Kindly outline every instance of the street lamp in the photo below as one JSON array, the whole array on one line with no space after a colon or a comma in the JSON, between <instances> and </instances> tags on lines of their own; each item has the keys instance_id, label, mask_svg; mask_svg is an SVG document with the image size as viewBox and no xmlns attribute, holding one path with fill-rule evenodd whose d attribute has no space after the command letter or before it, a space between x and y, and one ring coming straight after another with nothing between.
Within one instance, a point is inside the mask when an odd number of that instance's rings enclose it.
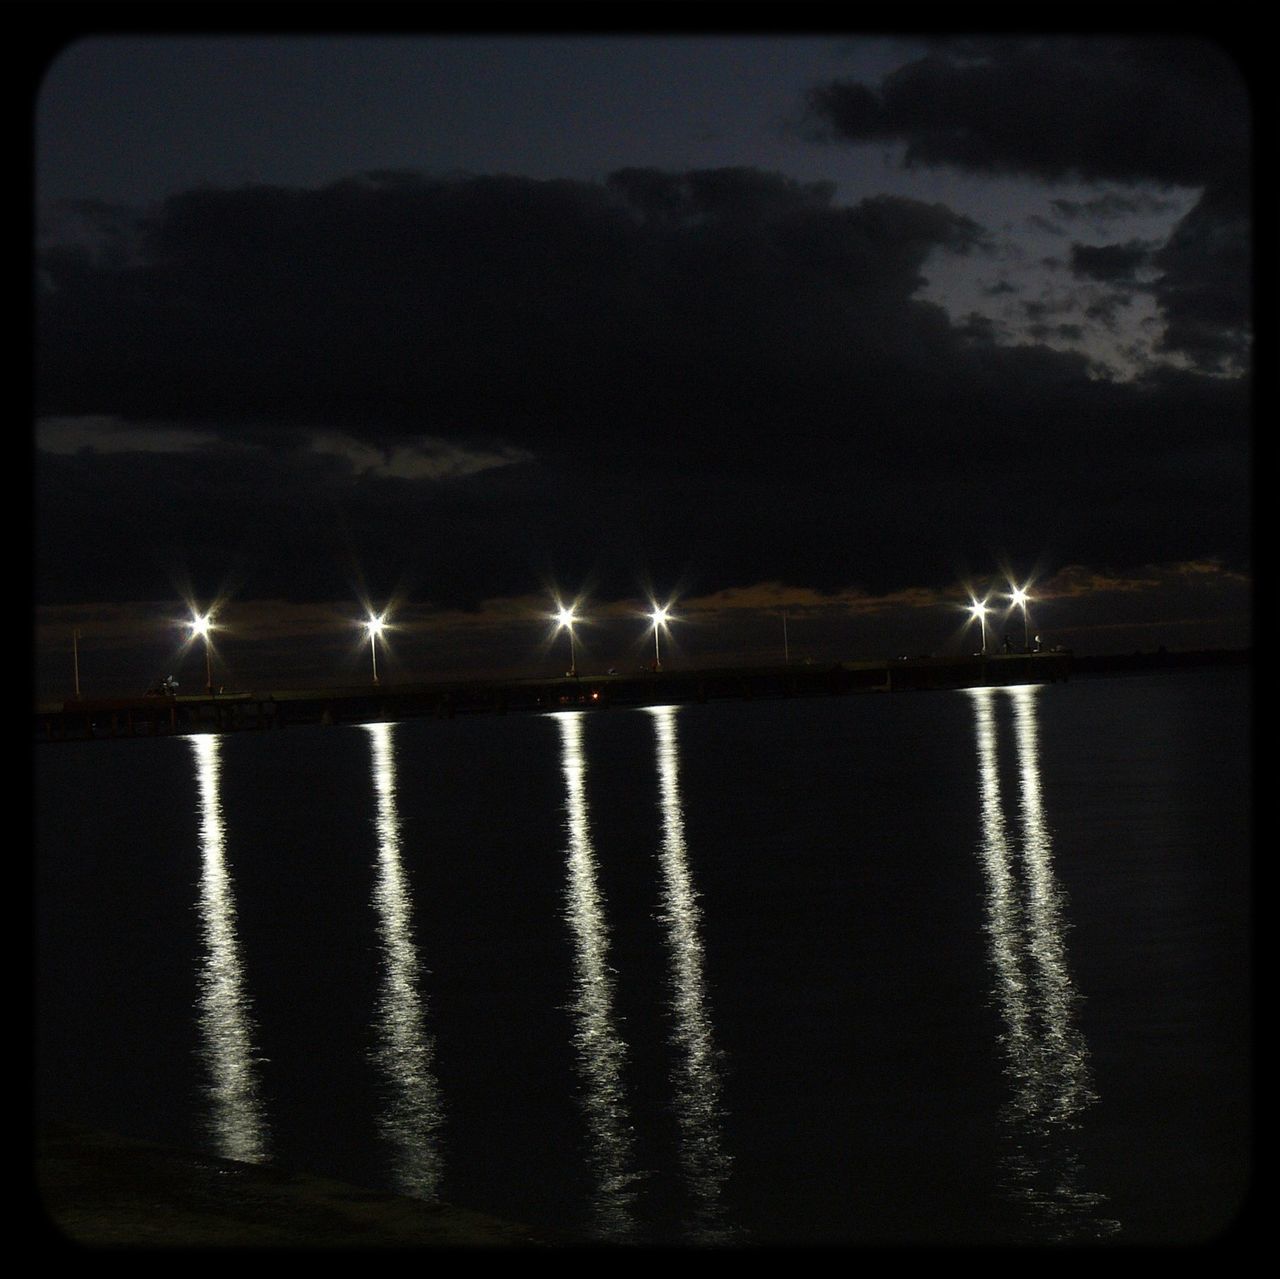
<instances>
[{"instance_id":1,"label":"street lamp","mask_svg":"<svg viewBox=\"0 0 1280 1279\"><path fill-rule=\"evenodd\" d=\"M573 626L578 619L574 613L572 606L566 608L560 605L555 616L558 624L557 629L564 628L568 630L570 645L570 667L568 674L573 677L577 676L576 665L576 658Z\"/></svg>"},{"instance_id":2,"label":"street lamp","mask_svg":"<svg viewBox=\"0 0 1280 1279\"><path fill-rule=\"evenodd\" d=\"M984 657L987 651L985 618L988 608L985 600L980 602L974 598L970 611L972 617L978 619L981 625L981 652Z\"/></svg>"},{"instance_id":3,"label":"street lamp","mask_svg":"<svg viewBox=\"0 0 1280 1279\"><path fill-rule=\"evenodd\" d=\"M1012 605L1020 607L1022 611L1024 624L1024 651L1029 651L1029 634L1027 608L1029 598L1024 588L1014 587L1010 596Z\"/></svg>"},{"instance_id":4,"label":"street lamp","mask_svg":"<svg viewBox=\"0 0 1280 1279\"><path fill-rule=\"evenodd\" d=\"M211 696L213 691L211 664L211 645L210 632L213 628L212 619L212 612L202 615L194 613L191 625L193 638L200 637L204 640L206 659L206 693Z\"/></svg>"},{"instance_id":5,"label":"street lamp","mask_svg":"<svg viewBox=\"0 0 1280 1279\"><path fill-rule=\"evenodd\" d=\"M371 649L372 677L374 685L379 684L376 662L376 640L382 633L384 629L383 616L376 616L371 614L368 620L365 624L369 637Z\"/></svg>"},{"instance_id":6,"label":"street lamp","mask_svg":"<svg viewBox=\"0 0 1280 1279\"><path fill-rule=\"evenodd\" d=\"M655 656L654 671L661 669L659 642L659 631L666 623L669 613L669 606L658 607L655 603L654 610L649 616L653 623L655 647Z\"/></svg>"}]
</instances>

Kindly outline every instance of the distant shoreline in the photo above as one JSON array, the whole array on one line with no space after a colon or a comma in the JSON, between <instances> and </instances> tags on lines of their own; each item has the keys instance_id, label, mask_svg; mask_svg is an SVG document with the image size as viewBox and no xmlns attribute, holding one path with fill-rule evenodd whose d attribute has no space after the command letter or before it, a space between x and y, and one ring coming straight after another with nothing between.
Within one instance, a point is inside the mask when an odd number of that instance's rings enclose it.
<instances>
[{"instance_id":1,"label":"distant shoreline","mask_svg":"<svg viewBox=\"0 0 1280 1279\"><path fill-rule=\"evenodd\" d=\"M87 740L209 732L268 730L306 724L347 724L415 718L452 718L456 715L523 713L567 709L600 710L651 705L936 690L1068 681L1071 677L1130 674L1251 664L1252 649L1136 653L1077 657L1066 651L938 657L926 656L861 662L567 675L548 679L469 680L193 695L69 699L36 707L36 740Z\"/></svg>"}]
</instances>

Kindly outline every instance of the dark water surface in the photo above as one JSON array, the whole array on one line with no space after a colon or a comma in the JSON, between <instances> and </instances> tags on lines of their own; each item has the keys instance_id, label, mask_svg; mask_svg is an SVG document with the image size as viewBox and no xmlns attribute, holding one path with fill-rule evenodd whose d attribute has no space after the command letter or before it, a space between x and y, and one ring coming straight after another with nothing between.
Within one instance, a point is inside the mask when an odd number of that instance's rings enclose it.
<instances>
[{"instance_id":1,"label":"dark water surface","mask_svg":"<svg viewBox=\"0 0 1280 1279\"><path fill-rule=\"evenodd\" d=\"M1092 680L1040 687L290 729L286 732L43 745L37 748L37 1101L40 1114L249 1160L263 1160L611 1240L724 1242L1193 1241L1230 1225L1249 1183L1249 673L1225 671Z\"/></svg>"}]
</instances>

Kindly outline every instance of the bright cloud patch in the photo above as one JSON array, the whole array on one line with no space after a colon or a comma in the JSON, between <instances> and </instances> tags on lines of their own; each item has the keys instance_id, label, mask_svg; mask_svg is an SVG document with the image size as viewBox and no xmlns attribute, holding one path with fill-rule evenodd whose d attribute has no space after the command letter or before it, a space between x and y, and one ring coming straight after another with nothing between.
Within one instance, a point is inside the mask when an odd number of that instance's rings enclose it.
<instances>
[{"instance_id":1,"label":"bright cloud patch","mask_svg":"<svg viewBox=\"0 0 1280 1279\"><path fill-rule=\"evenodd\" d=\"M504 447L496 451L474 450L432 437L419 437L414 441L383 448L338 432L322 432L312 439L311 450L345 460L356 472L384 478L397 478L411 480L456 478L531 460L533 455L527 451L512 447Z\"/></svg>"},{"instance_id":2,"label":"bright cloud patch","mask_svg":"<svg viewBox=\"0 0 1280 1279\"><path fill-rule=\"evenodd\" d=\"M308 437L303 450L342 460L358 474L410 480L438 480L461 477L530 460L534 455L526 450L508 446L492 449L474 449L427 435L385 447L334 431L321 431ZM86 451L96 454L185 454L216 447L260 450L261 444L228 439L214 431L177 425L132 423L108 414L75 416L48 416L39 420L36 427L37 450L49 454L71 456Z\"/></svg>"},{"instance_id":3,"label":"bright cloud patch","mask_svg":"<svg viewBox=\"0 0 1280 1279\"><path fill-rule=\"evenodd\" d=\"M210 431L165 425L129 423L117 417L104 415L53 416L40 419L36 426L36 445L38 450L50 454L73 455L86 450L95 453L186 453L201 450L217 442L218 436Z\"/></svg>"}]
</instances>

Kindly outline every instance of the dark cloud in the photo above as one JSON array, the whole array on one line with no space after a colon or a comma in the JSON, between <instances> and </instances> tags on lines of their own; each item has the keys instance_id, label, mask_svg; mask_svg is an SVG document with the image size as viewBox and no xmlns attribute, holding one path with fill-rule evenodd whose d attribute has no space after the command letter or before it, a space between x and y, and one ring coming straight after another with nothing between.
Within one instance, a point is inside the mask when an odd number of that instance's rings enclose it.
<instances>
[{"instance_id":1,"label":"dark cloud","mask_svg":"<svg viewBox=\"0 0 1280 1279\"><path fill-rule=\"evenodd\" d=\"M1028 548L1078 563L1247 555L1247 514L1240 501L1249 394L1245 380L1154 377L1126 386L1097 379L1086 359L1033 346L997 346L990 323L957 324L917 296L931 254L974 249L981 229L943 206L886 196L841 208L827 188L748 170L678 174L626 169L603 184L373 174L314 191L262 187L184 192L147 217L128 254L51 244L40 256L50 286L38 299L37 405L46 444L37 464L37 579L45 602L72 601L109 589L121 598L156 598L185 574L208 596L230 573L259 596L332 600L361 574L385 592L408 583L421 599L456 606L537 589L541 581L622 597L644 576L710 591L769 580L878 591L951 582L958 564L988 562L999 548Z\"/></svg>"},{"instance_id":2,"label":"dark cloud","mask_svg":"<svg viewBox=\"0 0 1280 1279\"><path fill-rule=\"evenodd\" d=\"M1029 331L1034 336L1041 340L1057 338L1061 340L1080 341L1084 336L1084 328L1080 324L1060 323L1055 325L1039 324L1032 325Z\"/></svg>"},{"instance_id":3,"label":"dark cloud","mask_svg":"<svg viewBox=\"0 0 1280 1279\"><path fill-rule=\"evenodd\" d=\"M607 421L641 451L651 448L651 426L679 408L689 433L701 417L740 414L751 423L780 381L801 401L822 395L828 349L896 343L904 326L920 342L934 341L939 321L929 308L909 304L928 254L940 245L961 249L978 237L973 224L943 208L892 197L865 201L854 209L832 208L828 191L749 171L680 175L626 170L604 186L495 177L441 182L403 176L362 178L313 192L266 188L194 191L172 198L145 226L139 265L117 270L77 250L48 249L40 264L50 284L40 311L39 400L47 413L95 412L233 423L239 428L330 425L382 442L417 432L470 441L503 440L547 453L580 454Z\"/></svg>"},{"instance_id":4,"label":"dark cloud","mask_svg":"<svg viewBox=\"0 0 1280 1279\"><path fill-rule=\"evenodd\" d=\"M1034 228L1056 236L1061 236L1066 234L1065 230L1058 224L1040 215L1036 214L1028 217L1027 223Z\"/></svg>"},{"instance_id":5,"label":"dark cloud","mask_svg":"<svg viewBox=\"0 0 1280 1279\"><path fill-rule=\"evenodd\" d=\"M1250 111L1246 85L1236 65L1217 45L1189 40L1052 37L1033 39L989 39L948 42L887 76L878 88L836 81L811 91L809 111L822 136L848 142L903 142L907 165L947 165L982 173L1184 187L1203 192L1155 261L1165 278L1156 295L1168 322L1164 347L1190 356L1207 369L1238 365L1246 346L1247 288L1241 288L1248 262ZM1118 206L1102 195L1089 213L1108 217ZM1068 202L1057 202L1064 217L1085 211Z\"/></svg>"},{"instance_id":6,"label":"dark cloud","mask_svg":"<svg viewBox=\"0 0 1280 1279\"><path fill-rule=\"evenodd\" d=\"M1013 39L946 46L889 74L877 91L860 84L834 82L810 91L811 114L836 138L847 141L905 141L908 164L948 165L985 172L1108 181L1150 181L1194 188L1243 170L1248 160L1248 108L1243 81L1231 60L1212 44L1172 39L1053 38Z\"/></svg>"},{"instance_id":7,"label":"dark cloud","mask_svg":"<svg viewBox=\"0 0 1280 1279\"><path fill-rule=\"evenodd\" d=\"M1067 219L1085 218L1099 222L1111 221L1131 217L1137 214L1144 214L1168 212L1178 207L1177 202L1143 191L1128 193L1108 191L1091 200L1079 201L1064 199L1054 199L1051 203L1060 216Z\"/></svg>"},{"instance_id":8,"label":"dark cloud","mask_svg":"<svg viewBox=\"0 0 1280 1279\"><path fill-rule=\"evenodd\" d=\"M1086 318L1100 322L1111 328L1115 325L1119 311L1132 305L1134 294L1114 291L1093 299L1083 308Z\"/></svg>"},{"instance_id":9,"label":"dark cloud","mask_svg":"<svg viewBox=\"0 0 1280 1279\"><path fill-rule=\"evenodd\" d=\"M1250 346L1252 292L1251 212L1249 184L1243 177L1236 182L1222 182L1208 189L1201 200L1180 222L1166 244L1154 255L1153 263L1162 273L1152 288L1168 322L1161 347L1188 355L1203 369L1244 366Z\"/></svg>"},{"instance_id":10,"label":"dark cloud","mask_svg":"<svg viewBox=\"0 0 1280 1279\"><path fill-rule=\"evenodd\" d=\"M997 324L991 318L972 311L957 324L957 335L963 339L990 344L998 340Z\"/></svg>"},{"instance_id":11,"label":"dark cloud","mask_svg":"<svg viewBox=\"0 0 1280 1279\"><path fill-rule=\"evenodd\" d=\"M1134 280L1139 270L1149 262L1151 255L1151 246L1138 241L1130 241L1124 244L1100 245L1071 244L1070 269L1078 276L1109 283Z\"/></svg>"},{"instance_id":12,"label":"dark cloud","mask_svg":"<svg viewBox=\"0 0 1280 1279\"><path fill-rule=\"evenodd\" d=\"M1020 305L1023 312L1028 318L1034 321L1041 321L1055 314L1077 310L1077 301L1073 298L1065 298L1052 300L1040 299L1024 300Z\"/></svg>"}]
</instances>

